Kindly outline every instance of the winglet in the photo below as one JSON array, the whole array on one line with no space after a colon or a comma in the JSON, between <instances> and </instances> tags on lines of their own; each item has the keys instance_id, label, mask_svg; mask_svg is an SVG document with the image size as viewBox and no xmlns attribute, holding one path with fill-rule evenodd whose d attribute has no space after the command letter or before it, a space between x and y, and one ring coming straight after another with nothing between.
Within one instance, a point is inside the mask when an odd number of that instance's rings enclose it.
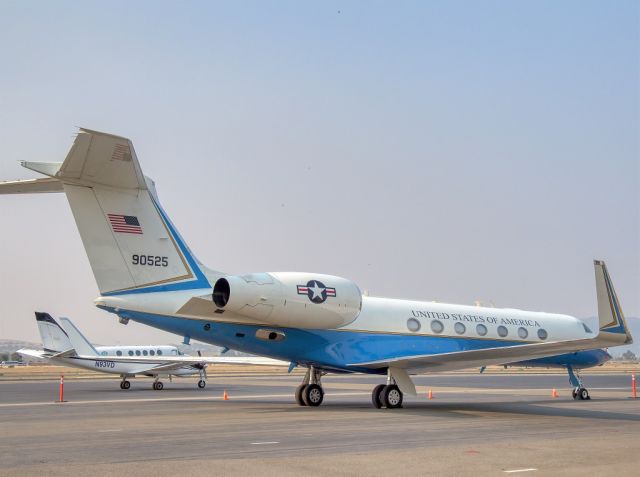
<instances>
[{"instance_id":1,"label":"winglet","mask_svg":"<svg viewBox=\"0 0 640 477\"><path fill-rule=\"evenodd\" d=\"M605 338L616 345L629 344L633 342L632 337L628 329L623 312L607 270L605 262L600 260L594 260L598 308L599 328L599 334L598 338Z\"/></svg>"}]
</instances>

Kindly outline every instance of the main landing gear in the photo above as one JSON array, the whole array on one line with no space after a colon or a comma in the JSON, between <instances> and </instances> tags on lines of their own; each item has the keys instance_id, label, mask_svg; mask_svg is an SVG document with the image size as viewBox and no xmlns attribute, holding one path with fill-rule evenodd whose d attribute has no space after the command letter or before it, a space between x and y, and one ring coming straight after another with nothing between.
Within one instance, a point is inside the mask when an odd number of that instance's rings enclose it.
<instances>
[{"instance_id":1,"label":"main landing gear","mask_svg":"<svg viewBox=\"0 0 640 477\"><path fill-rule=\"evenodd\" d=\"M573 386L572 395L574 400L591 400L588 390L584 386L581 378L578 373L573 370L572 366L568 365L567 368L571 385Z\"/></svg>"},{"instance_id":2,"label":"main landing gear","mask_svg":"<svg viewBox=\"0 0 640 477\"><path fill-rule=\"evenodd\" d=\"M126 378L126 376L122 376L122 380L120 383L120 389L124 390L128 390L130 388L131 384Z\"/></svg>"},{"instance_id":3,"label":"main landing gear","mask_svg":"<svg viewBox=\"0 0 640 477\"><path fill-rule=\"evenodd\" d=\"M197 384L198 388L200 389L204 389L206 385L206 381L207 377L206 370L203 366L199 371L200 378Z\"/></svg>"},{"instance_id":4,"label":"main landing gear","mask_svg":"<svg viewBox=\"0 0 640 477\"><path fill-rule=\"evenodd\" d=\"M157 390L158 391L163 389L163 383L160 381L158 376L156 376L152 386L153 390Z\"/></svg>"},{"instance_id":5,"label":"main landing gear","mask_svg":"<svg viewBox=\"0 0 640 477\"><path fill-rule=\"evenodd\" d=\"M308 406L317 407L323 402L324 392L321 383L322 372L316 369L312 366L309 366L302 383L296 390L295 395L296 402L301 406Z\"/></svg>"},{"instance_id":6,"label":"main landing gear","mask_svg":"<svg viewBox=\"0 0 640 477\"><path fill-rule=\"evenodd\" d=\"M403 398L403 393L396 384L389 371L387 378L387 384L380 384L375 387L372 392L372 402L375 408L379 409L385 407L388 409L402 408Z\"/></svg>"}]
</instances>

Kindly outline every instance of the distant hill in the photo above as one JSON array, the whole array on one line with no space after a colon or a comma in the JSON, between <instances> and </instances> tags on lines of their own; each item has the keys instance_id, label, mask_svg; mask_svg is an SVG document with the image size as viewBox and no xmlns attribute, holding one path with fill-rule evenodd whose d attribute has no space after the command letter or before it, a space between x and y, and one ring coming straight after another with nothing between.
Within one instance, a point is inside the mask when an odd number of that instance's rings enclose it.
<instances>
[{"instance_id":1,"label":"distant hill","mask_svg":"<svg viewBox=\"0 0 640 477\"><path fill-rule=\"evenodd\" d=\"M0 339L0 353L9 352L7 353L12 353L22 348L41 348L41 344L38 344L30 342L17 340L5 339Z\"/></svg>"}]
</instances>

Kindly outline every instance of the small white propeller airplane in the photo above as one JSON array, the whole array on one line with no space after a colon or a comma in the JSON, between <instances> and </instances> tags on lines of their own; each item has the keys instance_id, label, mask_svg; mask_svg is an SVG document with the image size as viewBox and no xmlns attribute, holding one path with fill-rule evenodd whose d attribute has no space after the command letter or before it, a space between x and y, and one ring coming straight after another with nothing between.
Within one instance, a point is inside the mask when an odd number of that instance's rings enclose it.
<instances>
[{"instance_id":1,"label":"small white propeller airplane","mask_svg":"<svg viewBox=\"0 0 640 477\"><path fill-rule=\"evenodd\" d=\"M416 395L411 375L499 364L523 363L531 365L566 367L576 400L590 397L576 371L582 368L599 365L611 358L604 348L633 342L604 262L595 261L599 330L594 334L581 320L567 315L371 297L363 296L358 286L348 279L315 273L285 272L230 275L204 267L194 256L159 203L154 182L143 174L132 142L126 138L81 128L63 163L22 162L23 167L43 174L46 178L0 183L0 194L65 192L71 208L100 292L95 305L118 316L122 324L132 320L204 342L287 361L307 368L307 372L295 395L299 405L319 406L324 399L321 377L328 372L378 374L386 377L386 383L376 386L371 395L374 407L401 408L404 394ZM208 212L220 223L219 234L224 232L223 214L232 213L222 197L216 197Z\"/></svg>"},{"instance_id":2,"label":"small white propeller airplane","mask_svg":"<svg viewBox=\"0 0 640 477\"><path fill-rule=\"evenodd\" d=\"M259 357L197 357L187 356L174 346L93 346L68 318L60 318L62 327L47 313L35 312L36 320L43 343L43 350L22 349L18 350L21 355L40 359L46 359L58 364L121 376L120 388L125 390L130 388L130 382L127 378L143 375L155 378L152 386L154 390L162 390L164 386L160 378L162 377L199 375L198 388L203 389L206 385L207 376L206 369L209 364L234 364L280 366L288 366L287 362Z\"/></svg>"}]
</instances>

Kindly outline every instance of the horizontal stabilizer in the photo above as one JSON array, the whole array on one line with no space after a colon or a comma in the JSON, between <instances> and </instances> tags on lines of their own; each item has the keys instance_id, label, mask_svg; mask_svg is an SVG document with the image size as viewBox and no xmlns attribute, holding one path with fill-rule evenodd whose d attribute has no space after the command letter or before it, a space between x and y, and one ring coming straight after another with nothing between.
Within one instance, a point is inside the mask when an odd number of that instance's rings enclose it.
<instances>
[{"instance_id":1,"label":"horizontal stabilizer","mask_svg":"<svg viewBox=\"0 0 640 477\"><path fill-rule=\"evenodd\" d=\"M47 193L62 192L64 191L62 182L54 178L47 177L45 178L0 182L0 194L14 194L37 193Z\"/></svg>"}]
</instances>

